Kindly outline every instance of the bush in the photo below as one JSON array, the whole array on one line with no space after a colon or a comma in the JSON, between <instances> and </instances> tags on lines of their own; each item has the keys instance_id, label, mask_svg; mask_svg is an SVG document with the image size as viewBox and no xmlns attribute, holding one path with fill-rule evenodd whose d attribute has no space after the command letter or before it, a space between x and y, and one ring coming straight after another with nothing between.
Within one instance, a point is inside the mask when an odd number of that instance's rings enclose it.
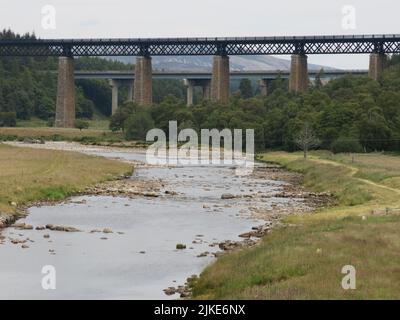
<instances>
[{"instance_id":1,"label":"bush","mask_svg":"<svg viewBox=\"0 0 400 320\"><path fill-rule=\"evenodd\" d=\"M79 119L78 119L76 120L75 121L75 128L77 128L81 130L82 132L82 129L88 129L89 127L89 122Z\"/></svg>"},{"instance_id":2,"label":"bush","mask_svg":"<svg viewBox=\"0 0 400 320\"><path fill-rule=\"evenodd\" d=\"M114 132L121 130L124 130L124 124L127 119L129 115L121 110L119 108L115 114L111 116L110 120L109 129Z\"/></svg>"},{"instance_id":3,"label":"bush","mask_svg":"<svg viewBox=\"0 0 400 320\"><path fill-rule=\"evenodd\" d=\"M140 140L145 141L147 132L153 128L154 128L154 122L149 112L145 111L140 111L136 113L131 115L130 115L125 124L125 136L127 140Z\"/></svg>"},{"instance_id":4,"label":"bush","mask_svg":"<svg viewBox=\"0 0 400 320\"><path fill-rule=\"evenodd\" d=\"M118 108L115 114L111 116L109 127L113 132L119 131L120 130L124 131L125 129L125 123L129 116L136 112L137 109L139 108L138 105L132 102L126 102Z\"/></svg>"},{"instance_id":5,"label":"bush","mask_svg":"<svg viewBox=\"0 0 400 320\"><path fill-rule=\"evenodd\" d=\"M363 149L360 143L359 143L358 139L345 137L340 137L331 144L331 151L334 153L359 153L363 152Z\"/></svg>"},{"instance_id":6,"label":"bush","mask_svg":"<svg viewBox=\"0 0 400 320\"><path fill-rule=\"evenodd\" d=\"M0 112L0 127L14 127L16 126L16 122L17 116L15 112Z\"/></svg>"}]
</instances>

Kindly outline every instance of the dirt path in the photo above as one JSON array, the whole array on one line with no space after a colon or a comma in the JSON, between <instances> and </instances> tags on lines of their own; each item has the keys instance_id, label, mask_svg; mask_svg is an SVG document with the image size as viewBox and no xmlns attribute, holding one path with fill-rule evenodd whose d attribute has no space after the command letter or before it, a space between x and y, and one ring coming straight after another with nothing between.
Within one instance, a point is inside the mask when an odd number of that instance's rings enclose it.
<instances>
[{"instance_id":1,"label":"dirt path","mask_svg":"<svg viewBox=\"0 0 400 320\"><path fill-rule=\"evenodd\" d=\"M313 157L310 157L311 160L318 163L332 165L338 167L345 167L345 168L350 170L350 176L355 179L359 181L375 187L384 189L395 193L400 194L400 190L398 189L393 188L377 183L374 182L367 179L359 178L355 177L355 176L359 171L359 169L355 167L348 165L329 160L321 159Z\"/></svg>"}]
</instances>

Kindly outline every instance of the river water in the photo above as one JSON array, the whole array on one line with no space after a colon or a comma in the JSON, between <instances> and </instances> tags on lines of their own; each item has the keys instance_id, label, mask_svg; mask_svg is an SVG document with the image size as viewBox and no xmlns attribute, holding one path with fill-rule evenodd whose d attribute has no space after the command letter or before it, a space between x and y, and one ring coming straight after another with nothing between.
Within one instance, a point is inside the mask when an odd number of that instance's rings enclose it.
<instances>
[{"instance_id":1,"label":"river water","mask_svg":"<svg viewBox=\"0 0 400 320\"><path fill-rule=\"evenodd\" d=\"M227 240L239 240L238 235L266 222L256 220L247 213L250 206L268 207L275 203L297 201L289 199L268 198L262 201L245 198L222 200L221 195L225 193L238 194L272 194L281 190L284 182L236 176L235 171L227 167L145 167L136 169L132 179L152 180L161 178L166 189L178 192L176 196L152 198L140 197L132 199L107 196L90 196L76 197L55 206L32 207L28 211L29 215L20 221L37 227L49 224L72 226L82 231L71 233L46 230L18 230L10 227L1 234L7 238L0 248L0 299L178 299L178 295L168 296L164 294L163 289L184 284L186 278L194 274L198 274L215 259L211 254L205 257L196 257L204 251L215 252L219 248L210 244ZM144 153L127 151L113 152L90 148L84 152L112 158L143 161ZM42 268L47 265L54 266L56 273L56 290L46 290L42 289ZM20 244L12 244L10 239L28 239L28 248L23 249ZM90 233L93 229L111 228L113 233ZM178 243L186 244L186 250L175 250Z\"/></svg>"}]
</instances>

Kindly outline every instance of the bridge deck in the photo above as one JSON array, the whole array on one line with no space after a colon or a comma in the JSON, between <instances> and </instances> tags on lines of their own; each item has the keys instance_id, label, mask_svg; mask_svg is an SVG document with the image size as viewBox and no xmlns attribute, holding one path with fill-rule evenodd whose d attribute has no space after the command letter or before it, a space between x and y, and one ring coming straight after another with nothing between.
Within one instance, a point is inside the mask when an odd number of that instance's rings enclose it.
<instances>
[{"instance_id":1,"label":"bridge deck","mask_svg":"<svg viewBox=\"0 0 400 320\"><path fill-rule=\"evenodd\" d=\"M300 54L337 54L400 53L400 35L396 34L389 35L341 35L282 37L238 37L216 38L177 38L131 39L42 39L34 40L30 39L0 40L0 56L131 56L146 55L161 56L184 55L263 55Z\"/></svg>"},{"instance_id":2,"label":"bridge deck","mask_svg":"<svg viewBox=\"0 0 400 320\"><path fill-rule=\"evenodd\" d=\"M132 80L136 77L132 71L75 71L75 79L104 79L127 80ZM274 79L281 75L284 78L288 78L291 72L287 70L271 70L269 71L231 71L230 75L232 79L252 78L265 79ZM211 72L184 72L162 71L152 71L153 78L158 79L211 79ZM348 74L359 75L364 75L368 74L368 70L356 69L354 70L328 70L324 71L324 77L329 78L341 76ZM311 70L307 73L311 76L315 76L321 71L317 70Z\"/></svg>"}]
</instances>

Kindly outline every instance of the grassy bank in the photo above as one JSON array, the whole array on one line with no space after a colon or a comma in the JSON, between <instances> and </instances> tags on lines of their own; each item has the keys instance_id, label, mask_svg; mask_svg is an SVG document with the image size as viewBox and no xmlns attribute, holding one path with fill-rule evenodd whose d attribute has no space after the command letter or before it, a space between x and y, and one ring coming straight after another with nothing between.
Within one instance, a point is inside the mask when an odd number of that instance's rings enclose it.
<instances>
[{"instance_id":1,"label":"grassy bank","mask_svg":"<svg viewBox=\"0 0 400 320\"><path fill-rule=\"evenodd\" d=\"M311 190L318 192L331 191L338 200L338 206L321 211L316 214L299 217L291 217L290 221L297 221L327 219L343 217L351 215L362 215L380 212L388 210L389 212L400 208L400 188L396 186L400 178L400 157L380 154L333 155L327 152L314 152L308 161L304 161L300 153L273 152L262 155L262 160L279 163L288 169L304 174L304 185Z\"/></svg>"},{"instance_id":2,"label":"grassy bank","mask_svg":"<svg viewBox=\"0 0 400 320\"><path fill-rule=\"evenodd\" d=\"M202 299L309 299L313 298L326 299L349 299L400 298L400 287L398 282L400 271L400 235L398 231L400 227L400 191L399 186L400 170L400 157L377 154L367 155L332 155L326 152L313 153L308 161L304 161L300 153L275 152L261 155L263 160L279 163L287 168L304 174L304 185L317 192L327 191L332 192L337 199L338 206L321 210L317 213L290 217L283 221L296 226L277 229L263 239L259 246L224 256L204 271L199 280L194 286L194 297ZM341 270L344 265L353 265L357 272L357 289L346 291L341 288L342 275Z\"/></svg>"},{"instance_id":3,"label":"grassy bank","mask_svg":"<svg viewBox=\"0 0 400 320\"><path fill-rule=\"evenodd\" d=\"M5 213L12 214L16 212L16 205L22 205L41 200L60 200L72 194L83 190L87 187L101 181L112 179L114 177L128 173L133 169L128 164L99 157L89 156L77 153L58 151L13 147L0 144L0 214Z\"/></svg>"},{"instance_id":4,"label":"grassy bank","mask_svg":"<svg viewBox=\"0 0 400 320\"><path fill-rule=\"evenodd\" d=\"M105 131L109 130L109 118L100 115L96 115L93 119L87 120L83 120L86 121L89 125L89 129L99 130L103 130ZM49 128L49 124L48 121L33 117L29 120L18 120L17 123L17 127L28 128Z\"/></svg>"},{"instance_id":5,"label":"grassy bank","mask_svg":"<svg viewBox=\"0 0 400 320\"><path fill-rule=\"evenodd\" d=\"M92 129L84 129L84 130L64 128L38 127L15 127L9 128L0 128L0 141L11 141L29 139L40 139L52 141L73 141L93 143L100 142L118 142L123 140L123 135L120 131L115 133L108 130Z\"/></svg>"}]
</instances>

